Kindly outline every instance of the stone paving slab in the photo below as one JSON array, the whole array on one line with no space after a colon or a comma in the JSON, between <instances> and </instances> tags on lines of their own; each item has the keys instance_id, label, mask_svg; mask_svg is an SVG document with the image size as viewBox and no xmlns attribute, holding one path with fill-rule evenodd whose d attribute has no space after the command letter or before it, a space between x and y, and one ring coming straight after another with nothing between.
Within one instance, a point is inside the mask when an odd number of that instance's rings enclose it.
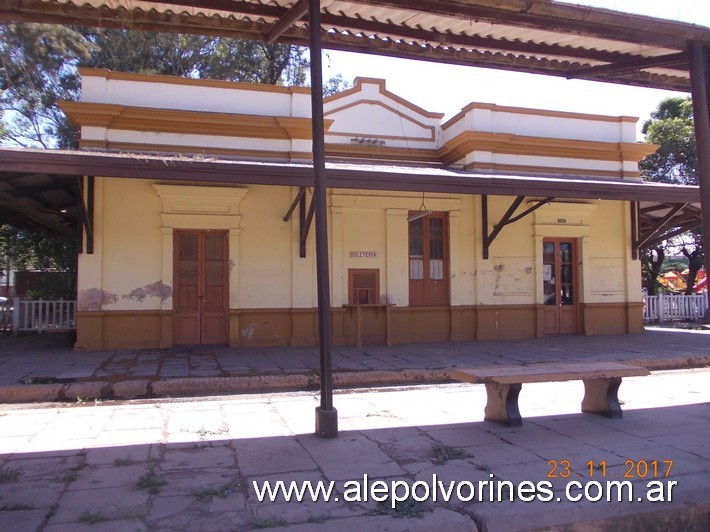
<instances>
[{"instance_id":1,"label":"stone paving slab","mask_svg":"<svg viewBox=\"0 0 710 532\"><path fill-rule=\"evenodd\" d=\"M226 347L178 348L166 350L149 349L129 351L74 352L65 337L45 335L23 337L0 337L0 403L59 401L89 401L97 399L128 399L144 397L173 397L318 389L318 348L265 348L233 349ZM494 365L521 365L543 363L615 362L644 367L651 371L710 366L710 331L653 328L640 335L563 336L532 339L400 345L396 346L334 347L333 352L334 384L339 388L451 382L450 372L462 368L475 368Z\"/></svg>"}]
</instances>

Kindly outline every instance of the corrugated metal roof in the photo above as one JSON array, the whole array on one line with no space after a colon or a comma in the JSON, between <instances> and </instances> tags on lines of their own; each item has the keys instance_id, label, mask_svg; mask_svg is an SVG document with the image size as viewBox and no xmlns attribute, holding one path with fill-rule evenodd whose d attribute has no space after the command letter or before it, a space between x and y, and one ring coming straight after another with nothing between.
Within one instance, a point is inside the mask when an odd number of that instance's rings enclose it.
<instances>
[{"instance_id":1,"label":"corrugated metal roof","mask_svg":"<svg viewBox=\"0 0 710 532\"><path fill-rule=\"evenodd\" d=\"M321 4L324 47L457 64L488 67L678 90L689 90L688 59L683 55L690 41L710 42L710 28L599 9L558 3L547 0L367 0L324 0ZM183 0L156 2L137 0L0 0L0 19L83 24L112 27L132 26L148 30L226 35L258 39L263 37L281 17L297 3L291 0ZM305 13L277 38L284 43L307 44L307 17ZM621 66L610 70L609 65Z\"/></svg>"}]
</instances>

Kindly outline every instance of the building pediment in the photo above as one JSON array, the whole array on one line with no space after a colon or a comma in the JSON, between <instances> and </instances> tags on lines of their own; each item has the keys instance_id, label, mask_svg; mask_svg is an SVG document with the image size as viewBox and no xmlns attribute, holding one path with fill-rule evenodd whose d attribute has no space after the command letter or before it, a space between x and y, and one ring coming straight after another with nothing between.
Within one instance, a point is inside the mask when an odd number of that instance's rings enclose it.
<instances>
[{"instance_id":1,"label":"building pediment","mask_svg":"<svg viewBox=\"0 0 710 532\"><path fill-rule=\"evenodd\" d=\"M415 141L417 148L434 148L443 114L429 112L388 91L384 80L368 78L357 78L353 88L327 98L324 104L324 116L334 121L327 135L332 142L349 142L375 146L404 147ZM336 137L342 137L339 141Z\"/></svg>"}]
</instances>

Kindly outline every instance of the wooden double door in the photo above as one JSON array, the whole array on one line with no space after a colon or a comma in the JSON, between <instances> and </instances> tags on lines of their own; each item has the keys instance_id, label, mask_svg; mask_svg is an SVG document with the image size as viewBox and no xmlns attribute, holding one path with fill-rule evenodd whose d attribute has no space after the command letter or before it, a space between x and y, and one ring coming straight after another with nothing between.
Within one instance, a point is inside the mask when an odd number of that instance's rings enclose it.
<instances>
[{"instance_id":1,"label":"wooden double door","mask_svg":"<svg viewBox=\"0 0 710 532\"><path fill-rule=\"evenodd\" d=\"M448 240L448 217L446 213L436 212L427 216L409 222L409 306L445 306L449 304L449 263ZM416 214L416 210L409 213Z\"/></svg>"},{"instance_id":2,"label":"wooden double door","mask_svg":"<svg viewBox=\"0 0 710 532\"><path fill-rule=\"evenodd\" d=\"M223 231L176 230L174 234L174 322L173 339L175 345L196 344L225 344L228 340L228 305L229 297L228 274L228 233Z\"/></svg>"},{"instance_id":3,"label":"wooden double door","mask_svg":"<svg viewBox=\"0 0 710 532\"><path fill-rule=\"evenodd\" d=\"M575 239L543 239L543 287L545 311L545 334L578 334L578 313L579 301L577 276L577 248Z\"/></svg>"}]
</instances>

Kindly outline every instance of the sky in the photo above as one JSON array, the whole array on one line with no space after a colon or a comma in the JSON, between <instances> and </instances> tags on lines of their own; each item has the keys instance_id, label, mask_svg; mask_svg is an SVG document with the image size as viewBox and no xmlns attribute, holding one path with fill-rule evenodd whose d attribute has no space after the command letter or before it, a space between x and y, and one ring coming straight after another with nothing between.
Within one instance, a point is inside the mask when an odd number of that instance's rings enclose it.
<instances>
[{"instance_id":1,"label":"sky","mask_svg":"<svg viewBox=\"0 0 710 532\"><path fill-rule=\"evenodd\" d=\"M385 79L388 90L431 112L443 112L447 120L470 102L492 103L502 105L618 116L634 116L640 118L639 127L650 115L662 99L672 96L685 96L689 94L588 81L560 79L556 77L508 72L500 70L448 65L362 54L326 50L323 64L325 80L339 73L350 83L358 76ZM710 0L579 0L567 2L692 23L710 27Z\"/></svg>"}]
</instances>

